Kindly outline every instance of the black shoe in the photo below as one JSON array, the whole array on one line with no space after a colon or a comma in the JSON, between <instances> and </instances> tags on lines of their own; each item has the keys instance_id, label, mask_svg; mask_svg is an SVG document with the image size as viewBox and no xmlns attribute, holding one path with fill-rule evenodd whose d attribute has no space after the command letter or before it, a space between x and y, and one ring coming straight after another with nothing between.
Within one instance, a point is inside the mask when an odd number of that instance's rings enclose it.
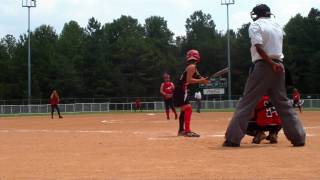
<instances>
[{"instance_id":1,"label":"black shoe","mask_svg":"<svg viewBox=\"0 0 320 180\"><path fill-rule=\"evenodd\" d=\"M200 135L194 132L186 132L184 136L187 137L200 137Z\"/></svg>"},{"instance_id":2,"label":"black shoe","mask_svg":"<svg viewBox=\"0 0 320 180\"><path fill-rule=\"evenodd\" d=\"M230 141L227 140L226 139L222 145L224 147L240 147L240 144L234 143Z\"/></svg>"},{"instance_id":3,"label":"black shoe","mask_svg":"<svg viewBox=\"0 0 320 180\"><path fill-rule=\"evenodd\" d=\"M265 132L259 131L255 137L253 138L252 143L256 144L260 144L261 141L265 139L266 139L266 135L263 133Z\"/></svg>"},{"instance_id":4,"label":"black shoe","mask_svg":"<svg viewBox=\"0 0 320 180\"><path fill-rule=\"evenodd\" d=\"M296 147L301 147L305 146L305 143L293 143L293 146Z\"/></svg>"},{"instance_id":5,"label":"black shoe","mask_svg":"<svg viewBox=\"0 0 320 180\"><path fill-rule=\"evenodd\" d=\"M59 116L60 119L64 117L60 116Z\"/></svg>"},{"instance_id":6,"label":"black shoe","mask_svg":"<svg viewBox=\"0 0 320 180\"><path fill-rule=\"evenodd\" d=\"M270 140L270 136L269 134L266 138L266 140Z\"/></svg>"},{"instance_id":7,"label":"black shoe","mask_svg":"<svg viewBox=\"0 0 320 180\"><path fill-rule=\"evenodd\" d=\"M185 131L179 131L177 136L185 136Z\"/></svg>"},{"instance_id":8,"label":"black shoe","mask_svg":"<svg viewBox=\"0 0 320 180\"><path fill-rule=\"evenodd\" d=\"M269 138L270 143L273 144L277 144L278 143L278 139L277 134L272 134L268 136Z\"/></svg>"}]
</instances>

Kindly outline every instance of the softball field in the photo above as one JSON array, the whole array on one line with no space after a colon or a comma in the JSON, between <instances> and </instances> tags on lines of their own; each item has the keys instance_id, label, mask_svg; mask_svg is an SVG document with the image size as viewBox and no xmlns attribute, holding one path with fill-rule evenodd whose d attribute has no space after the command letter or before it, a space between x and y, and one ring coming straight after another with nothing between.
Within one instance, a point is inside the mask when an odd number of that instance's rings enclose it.
<instances>
[{"instance_id":1,"label":"softball field","mask_svg":"<svg viewBox=\"0 0 320 180\"><path fill-rule=\"evenodd\" d=\"M95 114L65 115L63 119L52 119L48 116L32 116L0 117L0 179L91 179L129 180L134 179L188 179L192 180L215 179L297 179L309 180L320 178L320 111L306 111L299 115L307 131L307 143L305 147L293 148L281 131L278 144L269 144L265 141L258 145L251 144L252 137L244 137L240 148L225 148L221 146L224 139L223 134L232 115L232 112L215 112L193 113L193 118L191 124L193 131L202 134L200 138L177 137L178 120L165 120L165 113L117 113Z\"/></svg>"}]
</instances>

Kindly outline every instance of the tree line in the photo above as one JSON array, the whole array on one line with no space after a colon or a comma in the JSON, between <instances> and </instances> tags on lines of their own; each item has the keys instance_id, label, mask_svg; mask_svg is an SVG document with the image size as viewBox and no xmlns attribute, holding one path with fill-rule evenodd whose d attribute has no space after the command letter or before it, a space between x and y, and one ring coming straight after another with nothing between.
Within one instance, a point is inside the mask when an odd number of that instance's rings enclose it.
<instances>
[{"instance_id":1,"label":"tree line","mask_svg":"<svg viewBox=\"0 0 320 180\"><path fill-rule=\"evenodd\" d=\"M86 27L81 27L75 20L65 23L61 33L57 34L53 26L47 25L41 25L31 32L32 56L32 98L47 98L53 88L57 89L63 97L91 98L147 96L159 96L159 87L162 80L162 73L168 72L173 80L177 80L185 67L185 52L190 49L198 49L201 54L201 62L198 69L206 76L227 66L226 33L217 30L212 16L201 11L196 11L185 20L186 35L175 37L173 33L167 26L167 21L161 16L152 16L146 19L143 25L136 19L130 16L122 16L112 22L103 24L94 18L90 18ZM318 9L312 8L306 18L298 14L291 18L284 28L285 34L284 45L285 63L290 70L297 88L304 93L319 93L320 84L316 83L320 81L320 13ZM0 99L22 99L27 97L27 55L28 41L27 34L23 34L17 39L11 34L1 38L0 45ZM251 45L248 33L249 23L244 25L236 31L230 30L232 74L232 94L240 95L243 90L251 60L249 49Z\"/></svg>"}]
</instances>

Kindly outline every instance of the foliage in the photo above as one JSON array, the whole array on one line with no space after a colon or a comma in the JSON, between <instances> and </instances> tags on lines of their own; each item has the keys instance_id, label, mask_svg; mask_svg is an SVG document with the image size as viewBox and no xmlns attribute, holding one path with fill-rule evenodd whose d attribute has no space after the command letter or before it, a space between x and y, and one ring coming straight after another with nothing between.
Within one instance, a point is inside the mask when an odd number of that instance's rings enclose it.
<instances>
[{"instance_id":1,"label":"foliage","mask_svg":"<svg viewBox=\"0 0 320 180\"><path fill-rule=\"evenodd\" d=\"M75 21L66 22L61 33L57 34L53 27L46 25L42 25L31 32L32 58L32 92L33 98L47 98L53 88L58 89L62 97L106 97L129 96L158 96L163 72L169 72L174 81L178 79L185 67L185 53L190 49L198 49L201 54L201 62L198 67L202 74L207 76L227 66L226 33L217 31L212 16L201 11L196 11L186 19L186 36L175 36L167 26L167 22L163 17L152 16L146 19L143 25L136 19L130 16L122 16L110 23L101 24L96 18L90 18L86 27L82 27ZM320 85L314 82L320 81L320 51L319 47L320 41L320 10L312 8L306 18L298 14L290 19L283 29L286 33L284 43L285 63L290 69L297 87L304 93L318 93ZM0 99L18 99L27 97L27 56L28 40L27 35L23 34L17 39L10 34L0 39ZM243 90L251 60L249 49L251 45L248 33L249 22L236 31L230 30L232 82L232 88L233 94L240 95Z\"/></svg>"}]
</instances>

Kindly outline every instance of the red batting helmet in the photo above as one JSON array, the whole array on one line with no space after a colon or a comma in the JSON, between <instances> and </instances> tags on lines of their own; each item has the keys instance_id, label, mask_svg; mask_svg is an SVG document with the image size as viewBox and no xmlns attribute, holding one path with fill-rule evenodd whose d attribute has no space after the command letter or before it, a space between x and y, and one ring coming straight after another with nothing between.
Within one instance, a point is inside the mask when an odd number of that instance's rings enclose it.
<instances>
[{"instance_id":1,"label":"red batting helmet","mask_svg":"<svg viewBox=\"0 0 320 180\"><path fill-rule=\"evenodd\" d=\"M187 61L194 60L198 63L199 61L200 63L200 53L196 50L189 50L187 53L186 57Z\"/></svg>"}]
</instances>

